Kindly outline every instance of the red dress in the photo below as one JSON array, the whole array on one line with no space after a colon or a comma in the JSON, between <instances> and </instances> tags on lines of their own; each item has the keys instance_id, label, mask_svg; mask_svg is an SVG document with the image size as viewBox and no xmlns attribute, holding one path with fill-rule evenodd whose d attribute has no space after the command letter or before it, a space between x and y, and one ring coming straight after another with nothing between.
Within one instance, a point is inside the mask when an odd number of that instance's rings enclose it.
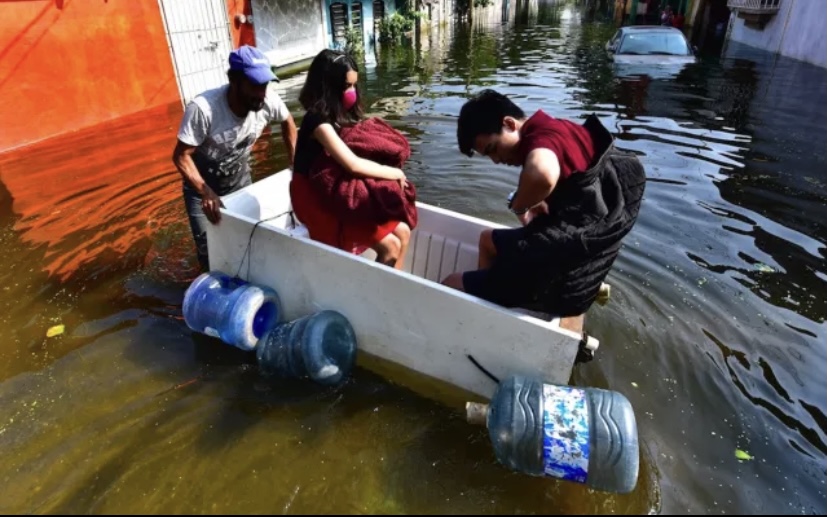
<instances>
[{"instance_id":1,"label":"red dress","mask_svg":"<svg viewBox=\"0 0 827 517\"><path fill-rule=\"evenodd\" d=\"M307 228L311 238L324 243L355 254L360 254L373 246L395 230L400 221L389 221L380 225L361 222L356 223L340 220L333 213L322 201L308 180L303 174L293 173L290 185L290 192L294 213Z\"/></svg>"}]
</instances>

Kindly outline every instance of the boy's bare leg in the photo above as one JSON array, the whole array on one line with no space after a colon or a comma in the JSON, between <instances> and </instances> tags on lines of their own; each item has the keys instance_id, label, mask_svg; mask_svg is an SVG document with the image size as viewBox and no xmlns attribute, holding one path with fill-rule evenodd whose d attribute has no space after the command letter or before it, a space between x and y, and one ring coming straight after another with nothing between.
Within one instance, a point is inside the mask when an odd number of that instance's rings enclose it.
<instances>
[{"instance_id":1,"label":"boy's bare leg","mask_svg":"<svg viewBox=\"0 0 827 517\"><path fill-rule=\"evenodd\" d=\"M492 229L482 230L479 241L478 269L487 269L492 266L497 253L494 244L492 236L494 231Z\"/></svg>"}]
</instances>

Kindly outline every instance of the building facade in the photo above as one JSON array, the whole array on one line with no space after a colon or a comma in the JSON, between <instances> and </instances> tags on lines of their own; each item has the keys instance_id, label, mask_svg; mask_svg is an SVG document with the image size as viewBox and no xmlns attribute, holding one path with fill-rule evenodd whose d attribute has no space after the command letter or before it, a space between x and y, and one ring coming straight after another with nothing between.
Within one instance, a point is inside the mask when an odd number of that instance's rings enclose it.
<instances>
[{"instance_id":1,"label":"building facade","mask_svg":"<svg viewBox=\"0 0 827 517\"><path fill-rule=\"evenodd\" d=\"M324 48L341 46L344 28L351 26L361 32L368 59L372 58L379 18L395 11L397 0L151 0L136 2L113 0L103 2L18 0L0 3L0 121L0 152L142 111L180 102L182 106L198 93L226 82L227 54L244 43L262 48L276 68L307 60Z\"/></svg>"},{"instance_id":2,"label":"building facade","mask_svg":"<svg viewBox=\"0 0 827 517\"><path fill-rule=\"evenodd\" d=\"M827 68L827 41L825 37L824 25L827 20L827 1L801 0L727 0L727 7L732 11L728 33L729 40L772 52Z\"/></svg>"}]
</instances>

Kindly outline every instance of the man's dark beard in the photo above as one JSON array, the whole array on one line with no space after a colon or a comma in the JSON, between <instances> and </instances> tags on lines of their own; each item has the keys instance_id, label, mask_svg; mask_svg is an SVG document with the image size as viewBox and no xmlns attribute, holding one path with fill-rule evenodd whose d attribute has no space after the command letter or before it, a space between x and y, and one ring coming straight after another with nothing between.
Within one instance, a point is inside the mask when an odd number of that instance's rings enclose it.
<instances>
[{"instance_id":1,"label":"man's dark beard","mask_svg":"<svg viewBox=\"0 0 827 517\"><path fill-rule=\"evenodd\" d=\"M249 111L260 111L264 106L264 100L260 101L256 99L251 98L247 98L246 106Z\"/></svg>"}]
</instances>

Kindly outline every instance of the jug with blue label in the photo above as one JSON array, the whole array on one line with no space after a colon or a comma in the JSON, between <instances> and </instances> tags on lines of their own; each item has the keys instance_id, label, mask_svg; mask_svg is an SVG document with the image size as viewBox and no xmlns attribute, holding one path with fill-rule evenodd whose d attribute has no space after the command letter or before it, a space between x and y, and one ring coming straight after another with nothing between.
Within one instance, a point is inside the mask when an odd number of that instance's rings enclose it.
<instances>
[{"instance_id":1,"label":"jug with blue label","mask_svg":"<svg viewBox=\"0 0 827 517\"><path fill-rule=\"evenodd\" d=\"M629 493L636 487L639 468L639 450L636 420L630 402L621 393L595 388L582 388L554 385L521 376L513 376L500 382L489 404L466 403L467 422L486 426L498 461L513 470L536 476L545 476L585 484L597 490L620 493Z\"/></svg>"}]
</instances>

